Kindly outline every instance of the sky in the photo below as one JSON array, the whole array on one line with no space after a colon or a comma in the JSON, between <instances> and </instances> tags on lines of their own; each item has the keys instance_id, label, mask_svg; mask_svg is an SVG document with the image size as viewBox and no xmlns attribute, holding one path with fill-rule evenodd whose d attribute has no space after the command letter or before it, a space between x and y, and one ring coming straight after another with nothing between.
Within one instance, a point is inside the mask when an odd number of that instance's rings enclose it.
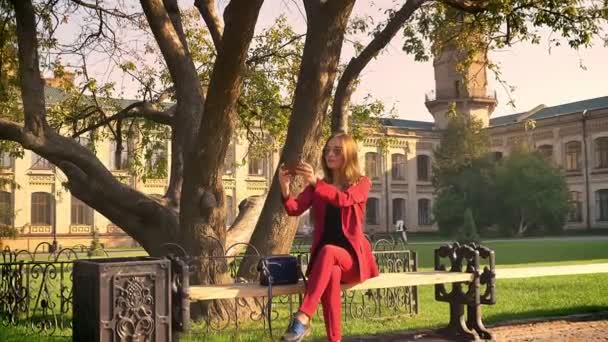
<instances>
[{"instance_id":1,"label":"sky","mask_svg":"<svg viewBox=\"0 0 608 342\"><path fill-rule=\"evenodd\" d=\"M545 41L539 45L517 44L505 50L491 52L489 57L493 62L501 65L502 76L507 83L517 88L510 94L515 103L515 108L508 105L509 95L504 87L495 80L493 75L489 72L488 77L490 91L497 90L498 104L492 116L493 117L525 111L542 104L550 106L608 95L608 49L598 41L593 48L577 51L564 46L549 50ZM395 113L399 118L411 120L432 121L432 117L424 105L424 95L434 89L434 78L432 62L415 62L413 58L401 50L402 40L398 34L379 57L371 61L361 74L361 83L352 97L355 102L360 101L368 94L383 101L388 109L394 106ZM271 25L278 15L284 14L297 33L305 33L305 17L301 1L293 0L266 0L262 8L256 28L257 32ZM351 16L371 16L375 22L383 22L385 15L382 10L390 7L396 9L395 0L358 0ZM104 57L93 67L92 73L104 74L106 78L115 80L122 86L126 97L136 97L136 86L117 71L109 72ZM352 57L354 52L350 44L345 42L340 62L345 63ZM192 6L193 0L180 0L180 6L184 8ZM228 0L217 0L221 11L226 5ZM586 70L580 67L582 63Z\"/></svg>"},{"instance_id":2,"label":"sky","mask_svg":"<svg viewBox=\"0 0 608 342\"><path fill-rule=\"evenodd\" d=\"M608 48L598 41L592 49L576 51L566 46L549 49L545 41L539 45L517 44L505 50L490 52L489 59L501 65L502 75L509 85L517 88L510 94L515 104L515 108L509 105L509 94L500 83L495 80L493 73L488 73L488 89L497 93L498 103L492 117L506 115L529 110L541 104L550 106L597 97L608 96ZM387 107L395 106L397 116L403 119L429 121L434 120L424 105L424 96L435 88L432 62L415 62L413 58L401 50L402 40L398 34L387 47L382 55L369 63L363 71L360 85L353 96L355 100L362 100L368 93L384 101ZM295 1L265 1L260 16L260 24L271 22L273 18L283 13L288 16L289 22L301 31L305 32L305 18L295 5ZM382 8L396 8L395 1L389 0L362 1L358 0L353 11L353 16L371 15L377 22L386 17L380 10L369 10L373 7ZM344 48L341 60L346 63L352 56L352 49ZM586 70L581 69L581 63L585 66Z\"/></svg>"}]
</instances>

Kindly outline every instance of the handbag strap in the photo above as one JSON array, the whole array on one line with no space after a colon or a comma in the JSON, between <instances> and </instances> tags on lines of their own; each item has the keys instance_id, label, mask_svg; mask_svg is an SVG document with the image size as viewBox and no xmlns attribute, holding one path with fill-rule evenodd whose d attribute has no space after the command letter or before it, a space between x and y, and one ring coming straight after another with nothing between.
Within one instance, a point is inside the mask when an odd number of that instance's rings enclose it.
<instances>
[{"instance_id":1,"label":"handbag strap","mask_svg":"<svg viewBox=\"0 0 608 342\"><path fill-rule=\"evenodd\" d=\"M274 337L273 335L271 313L272 315L272 297L273 299L272 285L274 280L268 267L268 263L266 258L263 258L261 262L261 270L268 279L268 300L266 313L269 329L269 333L272 341L274 341ZM307 280L302 268L300 260L298 260L297 269L299 274L302 278L304 282L305 291L307 287Z\"/></svg>"},{"instance_id":2,"label":"handbag strap","mask_svg":"<svg viewBox=\"0 0 608 342\"><path fill-rule=\"evenodd\" d=\"M271 317L272 311L272 288L273 278L268 267L267 259L263 258L261 261L261 269L268 281L268 292L266 312L267 319L269 327L269 333L272 341L274 341L274 338L272 330L272 321Z\"/></svg>"}]
</instances>

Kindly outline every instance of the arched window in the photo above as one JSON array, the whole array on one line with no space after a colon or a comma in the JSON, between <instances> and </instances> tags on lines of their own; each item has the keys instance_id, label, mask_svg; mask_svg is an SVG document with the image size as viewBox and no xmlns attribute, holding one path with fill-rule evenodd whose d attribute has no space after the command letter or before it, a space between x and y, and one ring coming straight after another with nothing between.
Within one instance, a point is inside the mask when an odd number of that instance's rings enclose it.
<instances>
[{"instance_id":1,"label":"arched window","mask_svg":"<svg viewBox=\"0 0 608 342\"><path fill-rule=\"evenodd\" d=\"M3 151L5 152L0 152L0 169L8 169L12 168L13 164L13 159L10 154L9 152Z\"/></svg>"},{"instance_id":2,"label":"arched window","mask_svg":"<svg viewBox=\"0 0 608 342\"><path fill-rule=\"evenodd\" d=\"M92 226L93 222L93 210L86 204L79 199L72 195L71 202L71 225L87 225Z\"/></svg>"},{"instance_id":3,"label":"arched window","mask_svg":"<svg viewBox=\"0 0 608 342\"><path fill-rule=\"evenodd\" d=\"M379 201L377 198L373 198L369 197L366 203L366 224L375 225L377 225L379 220L378 216L379 212Z\"/></svg>"},{"instance_id":4,"label":"arched window","mask_svg":"<svg viewBox=\"0 0 608 342\"><path fill-rule=\"evenodd\" d=\"M428 199L419 199L418 202L418 221L419 225L430 225L431 223L430 210L430 200Z\"/></svg>"},{"instance_id":5,"label":"arched window","mask_svg":"<svg viewBox=\"0 0 608 342\"><path fill-rule=\"evenodd\" d=\"M502 160L503 156L503 153L499 151L495 151L492 153L492 157L494 161L494 162L498 162L498 161Z\"/></svg>"},{"instance_id":6,"label":"arched window","mask_svg":"<svg viewBox=\"0 0 608 342\"><path fill-rule=\"evenodd\" d=\"M545 144L538 147L538 152L543 156L548 159L551 159L553 154L553 149L552 145Z\"/></svg>"},{"instance_id":7,"label":"arched window","mask_svg":"<svg viewBox=\"0 0 608 342\"><path fill-rule=\"evenodd\" d=\"M117 153L117 142L113 139L111 139L109 145L109 156L110 154L109 166L110 170L125 170L129 168L130 158L129 148L129 144L124 138L121 145L121 149L119 153Z\"/></svg>"},{"instance_id":8,"label":"arched window","mask_svg":"<svg viewBox=\"0 0 608 342\"><path fill-rule=\"evenodd\" d=\"M418 155L416 159L417 161L417 179L420 181L429 181L430 179L430 160L429 156L425 155Z\"/></svg>"},{"instance_id":9,"label":"arched window","mask_svg":"<svg viewBox=\"0 0 608 342\"><path fill-rule=\"evenodd\" d=\"M577 191L570 191L570 210L568 216L568 222L582 222L582 193Z\"/></svg>"},{"instance_id":10,"label":"arched window","mask_svg":"<svg viewBox=\"0 0 608 342\"><path fill-rule=\"evenodd\" d=\"M235 155L235 150L234 152L235 147L234 143L230 143L227 149L224 161L224 174L228 175L232 175L234 173Z\"/></svg>"},{"instance_id":11,"label":"arched window","mask_svg":"<svg viewBox=\"0 0 608 342\"><path fill-rule=\"evenodd\" d=\"M392 164L392 179L395 180L405 180L406 169L405 166L405 156L402 154L392 154L391 158Z\"/></svg>"},{"instance_id":12,"label":"arched window","mask_svg":"<svg viewBox=\"0 0 608 342\"><path fill-rule=\"evenodd\" d=\"M0 191L0 225L11 226L13 225L13 221L12 198L12 193L3 191Z\"/></svg>"},{"instance_id":13,"label":"arched window","mask_svg":"<svg viewBox=\"0 0 608 342\"><path fill-rule=\"evenodd\" d=\"M156 175L164 174L167 172L160 172L160 170L166 170L168 163L168 146L166 141L159 141L149 148L146 163L146 167L148 172Z\"/></svg>"},{"instance_id":14,"label":"arched window","mask_svg":"<svg viewBox=\"0 0 608 342\"><path fill-rule=\"evenodd\" d=\"M31 225L52 225L54 218L54 197L50 193L42 192L36 192L31 194Z\"/></svg>"},{"instance_id":15,"label":"arched window","mask_svg":"<svg viewBox=\"0 0 608 342\"><path fill-rule=\"evenodd\" d=\"M596 212L597 220L600 221L608 221L608 189L601 189L596 192Z\"/></svg>"},{"instance_id":16,"label":"arched window","mask_svg":"<svg viewBox=\"0 0 608 342\"><path fill-rule=\"evenodd\" d=\"M248 160L248 171L249 175L262 176L265 174L266 164L266 158L253 154L250 150Z\"/></svg>"},{"instance_id":17,"label":"arched window","mask_svg":"<svg viewBox=\"0 0 608 342\"><path fill-rule=\"evenodd\" d=\"M393 216L393 224L395 224L398 220L402 220L405 221L406 213L405 199L401 198L396 198L392 200Z\"/></svg>"},{"instance_id":18,"label":"arched window","mask_svg":"<svg viewBox=\"0 0 608 342\"><path fill-rule=\"evenodd\" d=\"M575 171L581 169L581 142L577 141L573 141L566 143L566 171Z\"/></svg>"},{"instance_id":19,"label":"arched window","mask_svg":"<svg viewBox=\"0 0 608 342\"><path fill-rule=\"evenodd\" d=\"M52 165L49 161L42 157L34 153L32 153L32 158L33 162L31 166L31 169L38 170L50 170L52 169Z\"/></svg>"},{"instance_id":20,"label":"arched window","mask_svg":"<svg viewBox=\"0 0 608 342\"><path fill-rule=\"evenodd\" d=\"M365 172L367 176L371 179L375 179L379 178L380 174L379 169L379 161L378 154L374 152L367 152L365 155Z\"/></svg>"},{"instance_id":21,"label":"arched window","mask_svg":"<svg viewBox=\"0 0 608 342\"><path fill-rule=\"evenodd\" d=\"M232 196L225 196L226 206L226 225L231 226L234 221L235 217L234 208L234 201Z\"/></svg>"},{"instance_id":22,"label":"arched window","mask_svg":"<svg viewBox=\"0 0 608 342\"><path fill-rule=\"evenodd\" d=\"M608 168L608 137L602 137L595 140L595 159L597 168Z\"/></svg>"}]
</instances>

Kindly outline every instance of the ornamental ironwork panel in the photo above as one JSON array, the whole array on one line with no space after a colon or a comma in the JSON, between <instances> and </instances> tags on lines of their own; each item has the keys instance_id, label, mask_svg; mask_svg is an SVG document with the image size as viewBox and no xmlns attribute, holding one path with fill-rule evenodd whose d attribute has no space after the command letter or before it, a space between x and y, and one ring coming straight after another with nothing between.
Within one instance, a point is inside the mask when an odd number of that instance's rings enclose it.
<instances>
[{"instance_id":1,"label":"ornamental ironwork panel","mask_svg":"<svg viewBox=\"0 0 608 342\"><path fill-rule=\"evenodd\" d=\"M73 341L144 341L157 342L171 340L171 287L170 260L147 257L132 257L130 258L115 258L84 260L79 260L74 263L74 295L73 318Z\"/></svg>"}]
</instances>

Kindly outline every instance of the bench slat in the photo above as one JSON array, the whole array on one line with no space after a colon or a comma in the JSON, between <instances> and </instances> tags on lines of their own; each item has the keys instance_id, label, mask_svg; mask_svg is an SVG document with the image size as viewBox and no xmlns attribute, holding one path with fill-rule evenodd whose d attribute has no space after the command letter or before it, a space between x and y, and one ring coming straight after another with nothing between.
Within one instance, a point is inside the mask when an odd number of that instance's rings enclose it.
<instances>
[{"instance_id":1,"label":"bench slat","mask_svg":"<svg viewBox=\"0 0 608 342\"><path fill-rule=\"evenodd\" d=\"M510 279L523 278L548 276L571 275L601 273L608 273L608 263L599 263L597 264L585 264L577 265L555 266L526 267L524 268L508 268L496 269L496 279Z\"/></svg>"},{"instance_id":2,"label":"bench slat","mask_svg":"<svg viewBox=\"0 0 608 342\"><path fill-rule=\"evenodd\" d=\"M429 271L425 272L399 273L383 273L362 283L356 284L342 284L342 290L362 290L405 286L428 285L444 283L463 282L472 280L471 274L465 273L453 273L445 271ZM496 279L510 279L549 276L603 273L608 273L608 263L558 266L512 268L496 269ZM267 296L267 287L250 283L246 284L212 285L206 286L190 286L190 300L201 300L224 299ZM272 294L277 296L304 293L304 284L301 280L298 284L275 286Z\"/></svg>"},{"instance_id":3,"label":"bench slat","mask_svg":"<svg viewBox=\"0 0 608 342\"><path fill-rule=\"evenodd\" d=\"M362 283L356 284L342 284L342 290L360 290L409 286L471 281L473 275L465 273L453 273L445 271L427 271L429 272L395 273L383 273ZM232 298L255 297L267 296L268 291L267 287L256 284L247 284L212 285L208 286L191 286L189 290L191 300L231 299ZM275 286L273 288L273 296L285 295L303 293L304 289L304 284L301 280L298 284Z\"/></svg>"}]
</instances>

